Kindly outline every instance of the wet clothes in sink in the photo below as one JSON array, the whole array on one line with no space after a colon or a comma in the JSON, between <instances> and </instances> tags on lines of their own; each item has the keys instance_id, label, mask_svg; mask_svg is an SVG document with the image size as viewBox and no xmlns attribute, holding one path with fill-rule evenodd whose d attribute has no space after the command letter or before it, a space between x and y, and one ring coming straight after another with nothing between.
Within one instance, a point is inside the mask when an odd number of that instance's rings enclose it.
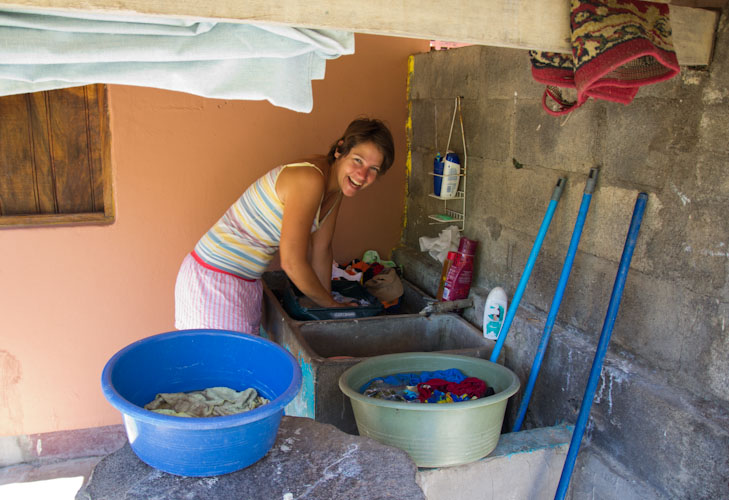
<instances>
[{"instance_id":1,"label":"wet clothes in sink","mask_svg":"<svg viewBox=\"0 0 729 500\"><path fill-rule=\"evenodd\" d=\"M395 267L395 263L391 261L382 261L376 251L366 251L362 260L355 259L345 266L341 266L333 262L333 279L343 279L359 281L364 285L368 292L377 298L386 309L396 306L404 292L403 284Z\"/></svg>"}]
</instances>

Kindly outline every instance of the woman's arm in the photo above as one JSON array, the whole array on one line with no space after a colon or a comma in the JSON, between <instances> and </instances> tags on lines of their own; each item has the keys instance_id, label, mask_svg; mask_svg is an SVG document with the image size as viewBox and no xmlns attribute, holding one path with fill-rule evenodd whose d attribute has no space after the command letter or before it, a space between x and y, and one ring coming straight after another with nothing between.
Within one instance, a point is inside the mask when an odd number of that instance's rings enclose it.
<instances>
[{"instance_id":1,"label":"woman's arm","mask_svg":"<svg viewBox=\"0 0 729 500\"><path fill-rule=\"evenodd\" d=\"M279 176L276 187L277 192L284 203L284 209L279 250L280 254L281 267L300 291L323 307L335 307L339 305L331 296L330 290L326 289L308 259L308 252L311 235L310 231L325 189L325 178L313 168L297 167L295 168L286 168ZM331 274L331 259L329 263Z\"/></svg>"},{"instance_id":2,"label":"woman's arm","mask_svg":"<svg viewBox=\"0 0 729 500\"><path fill-rule=\"evenodd\" d=\"M312 234L312 267L325 289L331 293L331 284L333 257L332 242L335 229L337 216L341 202L341 196L338 195L334 205L329 214L317 231Z\"/></svg>"}]
</instances>

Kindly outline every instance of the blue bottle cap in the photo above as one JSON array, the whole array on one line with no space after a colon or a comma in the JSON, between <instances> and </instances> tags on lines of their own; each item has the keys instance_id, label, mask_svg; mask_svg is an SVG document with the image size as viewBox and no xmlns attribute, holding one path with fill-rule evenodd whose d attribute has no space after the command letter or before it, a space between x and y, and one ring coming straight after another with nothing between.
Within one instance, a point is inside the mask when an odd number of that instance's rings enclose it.
<instances>
[{"instance_id":1,"label":"blue bottle cap","mask_svg":"<svg viewBox=\"0 0 729 500\"><path fill-rule=\"evenodd\" d=\"M454 163L460 164L460 161L458 156L455 152L451 151L448 151L446 155L445 160Z\"/></svg>"}]
</instances>

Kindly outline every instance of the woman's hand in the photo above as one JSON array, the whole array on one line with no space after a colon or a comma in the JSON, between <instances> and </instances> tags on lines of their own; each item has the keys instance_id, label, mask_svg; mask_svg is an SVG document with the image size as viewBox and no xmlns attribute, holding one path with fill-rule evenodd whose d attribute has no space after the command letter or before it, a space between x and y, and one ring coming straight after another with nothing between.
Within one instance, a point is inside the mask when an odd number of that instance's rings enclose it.
<instances>
[{"instance_id":1,"label":"woman's hand","mask_svg":"<svg viewBox=\"0 0 729 500\"><path fill-rule=\"evenodd\" d=\"M360 305L357 301L341 302L337 302L335 301L337 305L333 307L341 307L339 308L348 307L359 307Z\"/></svg>"}]
</instances>

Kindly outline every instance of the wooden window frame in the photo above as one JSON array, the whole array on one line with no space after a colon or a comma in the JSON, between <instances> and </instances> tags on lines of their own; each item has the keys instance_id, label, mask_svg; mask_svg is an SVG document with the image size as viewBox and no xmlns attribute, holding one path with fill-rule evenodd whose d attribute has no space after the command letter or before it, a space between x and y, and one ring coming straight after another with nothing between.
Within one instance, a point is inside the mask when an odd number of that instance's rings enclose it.
<instances>
[{"instance_id":1,"label":"wooden window frame","mask_svg":"<svg viewBox=\"0 0 729 500\"><path fill-rule=\"evenodd\" d=\"M115 216L111 161L111 142L108 101L108 89L106 85L98 84L87 87L95 87L97 98L93 101L87 99L87 103L98 105L97 113L90 113L88 108L86 114L87 141L91 142L90 134L99 134L94 140L98 140L100 150L96 152L101 169L101 179L103 194L103 210L92 212L77 212L4 215L0 211L0 229L71 225L91 225L110 224L114 222ZM26 94L27 98L30 99L31 94ZM33 170L37 168L34 163ZM78 168L84 168L80 164Z\"/></svg>"}]
</instances>

